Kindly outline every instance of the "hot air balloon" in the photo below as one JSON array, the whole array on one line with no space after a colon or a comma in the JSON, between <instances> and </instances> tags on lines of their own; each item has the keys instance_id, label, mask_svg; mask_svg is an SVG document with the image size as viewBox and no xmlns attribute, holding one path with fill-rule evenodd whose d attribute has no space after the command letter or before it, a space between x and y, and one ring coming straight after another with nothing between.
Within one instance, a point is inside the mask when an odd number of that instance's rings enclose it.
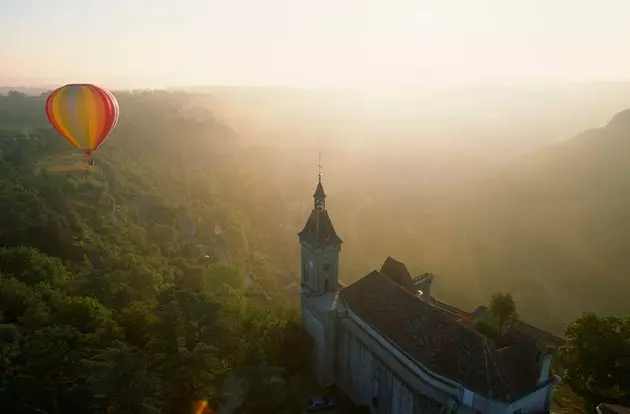
<instances>
[{"instance_id":1,"label":"hot air balloon","mask_svg":"<svg viewBox=\"0 0 630 414\"><path fill-rule=\"evenodd\" d=\"M119 115L119 108L117 100L111 92L90 84L70 84L61 87L52 92L47 99L45 107L47 116L49 121L59 134L89 157L97 150L110 134L116 125ZM89 165L94 165L91 157Z\"/></svg>"}]
</instances>

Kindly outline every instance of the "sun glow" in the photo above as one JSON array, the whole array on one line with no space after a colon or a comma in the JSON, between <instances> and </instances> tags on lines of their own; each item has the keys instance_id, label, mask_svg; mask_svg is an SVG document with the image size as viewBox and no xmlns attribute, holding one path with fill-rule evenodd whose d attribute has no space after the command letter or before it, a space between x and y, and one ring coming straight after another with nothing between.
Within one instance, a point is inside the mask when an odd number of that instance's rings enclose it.
<instances>
[{"instance_id":1,"label":"sun glow","mask_svg":"<svg viewBox=\"0 0 630 414\"><path fill-rule=\"evenodd\" d=\"M581 1L571 0L516 2L500 0L427 0L420 3L414 0L348 0L311 2L306 0L233 0L229 1L185 0L178 2L163 0L110 0L104 8L93 2L25 0L7 3L0 17L0 38L14 38L0 50L4 77L17 82L30 79L65 82L88 79L105 87L151 87L169 85L252 85L404 87L439 83L478 82L490 79L534 79L595 80L628 79L630 72L630 56L627 52L627 40L630 36L630 3L622 0Z\"/></svg>"}]
</instances>

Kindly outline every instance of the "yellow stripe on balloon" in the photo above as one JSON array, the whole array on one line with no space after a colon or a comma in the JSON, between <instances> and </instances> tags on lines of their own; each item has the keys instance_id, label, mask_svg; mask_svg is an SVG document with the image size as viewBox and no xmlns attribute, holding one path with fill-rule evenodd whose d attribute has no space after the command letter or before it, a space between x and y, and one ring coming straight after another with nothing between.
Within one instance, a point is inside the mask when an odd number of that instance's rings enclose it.
<instances>
[{"instance_id":1,"label":"yellow stripe on balloon","mask_svg":"<svg viewBox=\"0 0 630 414\"><path fill-rule=\"evenodd\" d=\"M69 129L73 137L79 144L81 149L85 150L89 149L89 143L85 138L82 127L81 110L82 103L81 102L81 87L77 85L72 85L67 88L64 100L67 111Z\"/></svg>"},{"instance_id":2,"label":"yellow stripe on balloon","mask_svg":"<svg viewBox=\"0 0 630 414\"><path fill-rule=\"evenodd\" d=\"M67 121L67 107L63 103L63 94L67 91L67 87L59 89L55 93L55 95L52 100L52 111L59 127L63 133L63 136L79 149L80 147L79 143L72 136L68 128Z\"/></svg>"},{"instance_id":3,"label":"yellow stripe on balloon","mask_svg":"<svg viewBox=\"0 0 630 414\"><path fill-rule=\"evenodd\" d=\"M90 131L90 149L95 150L98 145L99 141L102 137L102 132L105 127L105 123L106 119L103 115L105 111L105 107L100 94L96 87L90 86L90 93L92 104L90 106L92 109L90 113L91 121L90 121L93 126L93 130Z\"/></svg>"}]
</instances>

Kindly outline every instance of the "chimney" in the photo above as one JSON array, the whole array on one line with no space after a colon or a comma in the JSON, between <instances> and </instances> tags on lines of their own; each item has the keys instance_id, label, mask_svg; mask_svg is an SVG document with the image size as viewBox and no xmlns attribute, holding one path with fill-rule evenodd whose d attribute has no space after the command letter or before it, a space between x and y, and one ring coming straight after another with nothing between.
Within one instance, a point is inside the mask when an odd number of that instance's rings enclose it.
<instances>
[{"instance_id":1,"label":"chimney","mask_svg":"<svg viewBox=\"0 0 630 414\"><path fill-rule=\"evenodd\" d=\"M536 385L541 385L549 380L550 372L551 361L552 357L550 353L543 353L540 358L540 364L539 362L540 369L539 378Z\"/></svg>"},{"instance_id":2,"label":"chimney","mask_svg":"<svg viewBox=\"0 0 630 414\"><path fill-rule=\"evenodd\" d=\"M433 275L429 273L425 273L421 275L414 278L413 279L414 286L420 297L426 301L430 301L431 299L430 294L432 281L433 279Z\"/></svg>"}]
</instances>

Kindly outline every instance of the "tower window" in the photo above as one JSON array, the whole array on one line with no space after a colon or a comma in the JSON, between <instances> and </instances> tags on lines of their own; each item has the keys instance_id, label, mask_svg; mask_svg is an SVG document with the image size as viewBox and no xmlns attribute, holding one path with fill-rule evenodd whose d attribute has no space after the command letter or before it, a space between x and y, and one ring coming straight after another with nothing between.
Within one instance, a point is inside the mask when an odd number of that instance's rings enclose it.
<instances>
[{"instance_id":1,"label":"tower window","mask_svg":"<svg viewBox=\"0 0 630 414\"><path fill-rule=\"evenodd\" d=\"M330 270L330 263L325 263L323 266L323 270L326 271Z\"/></svg>"},{"instance_id":2,"label":"tower window","mask_svg":"<svg viewBox=\"0 0 630 414\"><path fill-rule=\"evenodd\" d=\"M328 292L329 290L329 281L330 280L326 279L324 285L324 292Z\"/></svg>"}]
</instances>

